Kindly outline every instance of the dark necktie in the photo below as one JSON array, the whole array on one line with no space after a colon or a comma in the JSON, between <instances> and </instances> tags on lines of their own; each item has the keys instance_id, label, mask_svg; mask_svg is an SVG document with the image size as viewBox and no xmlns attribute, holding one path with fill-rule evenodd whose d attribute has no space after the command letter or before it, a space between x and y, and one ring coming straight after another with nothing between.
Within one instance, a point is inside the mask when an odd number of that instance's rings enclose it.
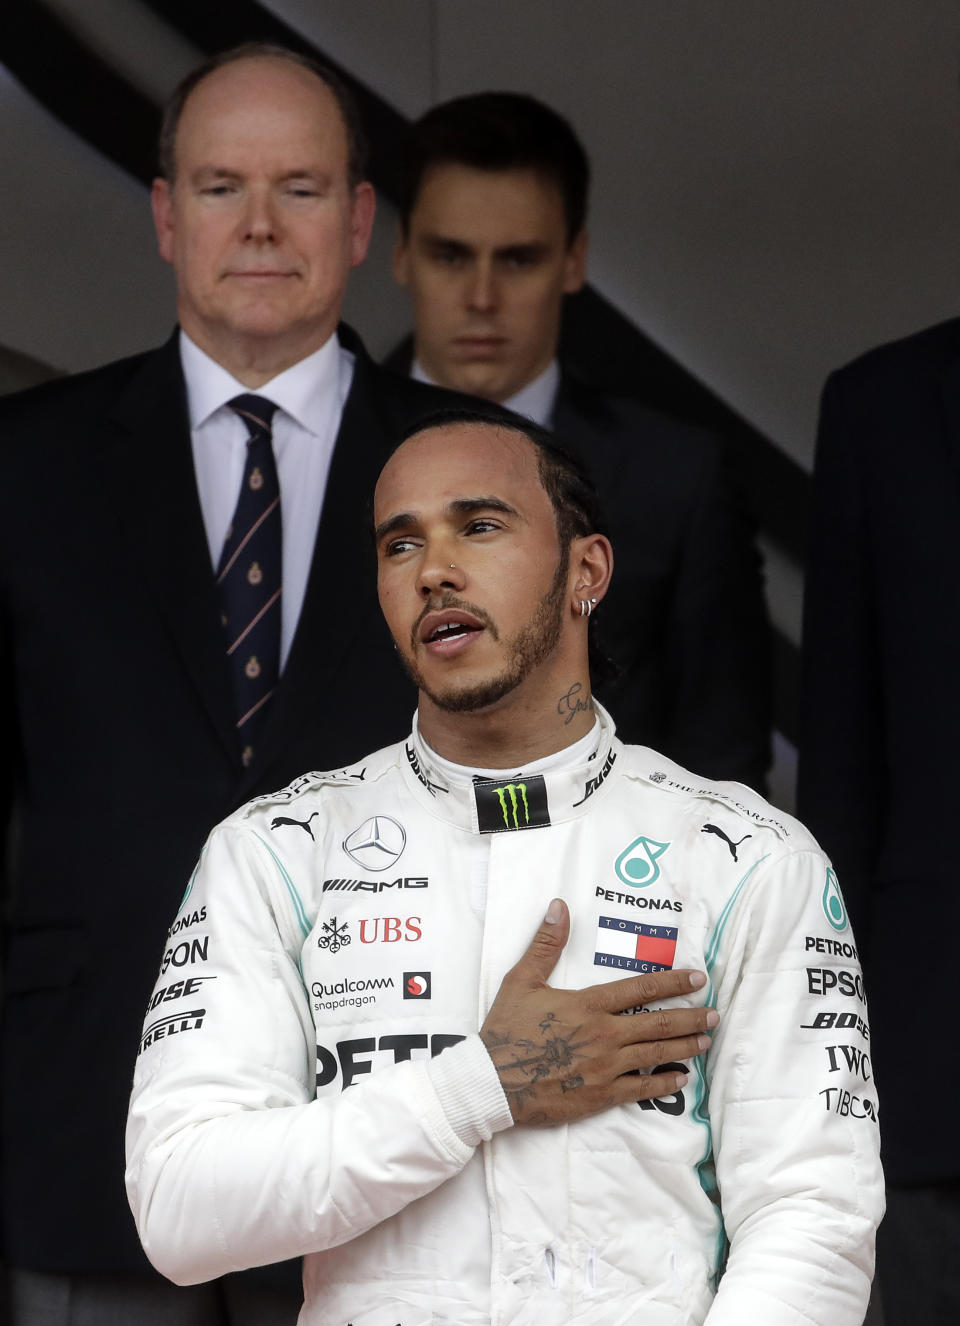
<instances>
[{"instance_id":1,"label":"dark necktie","mask_svg":"<svg viewBox=\"0 0 960 1326\"><path fill-rule=\"evenodd\" d=\"M244 767L252 763L263 718L279 678L282 576L282 530L279 486L272 446L271 421L277 406L257 395L241 394L228 404L245 422L249 431L246 462L239 496L216 573L235 700Z\"/></svg>"}]
</instances>

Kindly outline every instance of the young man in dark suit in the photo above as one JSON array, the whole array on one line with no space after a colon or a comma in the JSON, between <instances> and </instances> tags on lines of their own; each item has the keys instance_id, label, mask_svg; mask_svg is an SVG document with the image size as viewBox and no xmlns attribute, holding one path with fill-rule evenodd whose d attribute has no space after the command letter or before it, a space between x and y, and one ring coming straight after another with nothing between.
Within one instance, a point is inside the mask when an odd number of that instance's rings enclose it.
<instances>
[{"instance_id":1,"label":"young man in dark suit","mask_svg":"<svg viewBox=\"0 0 960 1326\"><path fill-rule=\"evenodd\" d=\"M563 298L581 287L585 277L588 162L583 148L565 119L534 99L515 93L481 93L435 106L410 130L394 271L412 295L415 322L412 355L394 356L390 365L419 379L500 402L550 428L587 463L597 484L618 552L618 581L604 611L605 636L622 672L618 685L601 683L601 695L610 695L625 740L648 743L701 772L762 786L769 759L770 697L768 636L759 562L716 439L630 399L601 393L556 362Z\"/></svg>"},{"instance_id":2,"label":"young man in dark suit","mask_svg":"<svg viewBox=\"0 0 960 1326\"><path fill-rule=\"evenodd\" d=\"M252 795L281 786L304 769L339 765L406 732L416 696L394 661L378 608L363 512L386 453L403 426L445 398L373 366L353 333L336 327L349 271L364 258L375 207L355 114L340 85L325 71L281 49L253 46L229 52L195 71L174 95L166 118L153 200L160 251L177 275L179 331L159 349L0 402L0 666L4 675L5 822L16 807L11 893L5 908L2 1152L3 1247L16 1326L35 1323L249 1323L295 1321L300 1286L262 1301L249 1288L172 1289L151 1271L140 1250L123 1191L122 1135L142 1003L154 979L156 950L211 824Z\"/></svg>"}]
</instances>

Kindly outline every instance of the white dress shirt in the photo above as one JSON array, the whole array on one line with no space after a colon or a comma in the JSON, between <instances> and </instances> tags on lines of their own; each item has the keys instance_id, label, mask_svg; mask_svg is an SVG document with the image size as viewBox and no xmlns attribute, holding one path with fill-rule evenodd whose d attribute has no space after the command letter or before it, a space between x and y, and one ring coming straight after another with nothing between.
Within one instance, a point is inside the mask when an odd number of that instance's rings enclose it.
<instances>
[{"instance_id":1,"label":"white dress shirt","mask_svg":"<svg viewBox=\"0 0 960 1326\"><path fill-rule=\"evenodd\" d=\"M281 623L281 670L285 665L303 603L334 446L354 370L354 356L340 345L335 334L318 350L281 373L253 393L273 402L278 408L273 420L273 444L281 497L283 576ZM180 331L180 352L186 387L195 473L212 566L215 572L238 498L245 463L248 432L246 425L226 403L249 390Z\"/></svg>"},{"instance_id":2,"label":"white dress shirt","mask_svg":"<svg viewBox=\"0 0 960 1326\"><path fill-rule=\"evenodd\" d=\"M554 358L544 371L514 395L502 402L505 407L543 427L549 428L560 380L559 363ZM426 372L420 362L414 358L409 375L415 380L434 386L438 385Z\"/></svg>"}]
</instances>

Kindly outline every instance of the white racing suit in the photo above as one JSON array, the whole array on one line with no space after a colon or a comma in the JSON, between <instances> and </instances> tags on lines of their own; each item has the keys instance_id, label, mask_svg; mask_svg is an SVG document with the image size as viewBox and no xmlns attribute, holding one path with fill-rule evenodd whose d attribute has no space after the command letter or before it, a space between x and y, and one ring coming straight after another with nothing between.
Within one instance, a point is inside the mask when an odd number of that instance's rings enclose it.
<instances>
[{"instance_id":1,"label":"white racing suit","mask_svg":"<svg viewBox=\"0 0 960 1326\"><path fill-rule=\"evenodd\" d=\"M868 1298L875 1228L883 1209L876 1101L862 983L853 939L833 871L805 829L739 784L708 784L645 748L622 746L604 713L594 757L574 769L470 784L442 776L417 735L344 771L307 775L280 793L253 801L213 831L170 932L143 1031L128 1124L128 1193L146 1252L161 1271L181 1284L304 1253L304 1326L477 1326L481 1323L670 1326L860 1326ZM477 1032L506 972L524 952L554 895L569 903L572 933L550 983L571 989L673 967L705 970L709 983L682 1003L716 1005L721 1023L681 1092L552 1128L514 1127L498 1078ZM563 1055L576 1029L559 1026L551 1043Z\"/></svg>"}]
</instances>

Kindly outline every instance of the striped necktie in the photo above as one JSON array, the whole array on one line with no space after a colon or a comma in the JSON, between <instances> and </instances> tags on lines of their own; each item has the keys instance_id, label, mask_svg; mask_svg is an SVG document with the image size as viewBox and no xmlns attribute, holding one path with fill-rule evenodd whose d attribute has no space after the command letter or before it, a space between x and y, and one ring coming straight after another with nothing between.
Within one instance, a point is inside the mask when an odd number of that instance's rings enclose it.
<instances>
[{"instance_id":1,"label":"striped necktie","mask_svg":"<svg viewBox=\"0 0 960 1326\"><path fill-rule=\"evenodd\" d=\"M249 432L246 461L238 500L216 572L226 639L244 767L248 767L254 758L266 711L279 679L282 576L282 530L279 486L272 444L272 418L277 407L271 402L252 394L242 394L227 403L246 424Z\"/></svg>"}]
</instances>

